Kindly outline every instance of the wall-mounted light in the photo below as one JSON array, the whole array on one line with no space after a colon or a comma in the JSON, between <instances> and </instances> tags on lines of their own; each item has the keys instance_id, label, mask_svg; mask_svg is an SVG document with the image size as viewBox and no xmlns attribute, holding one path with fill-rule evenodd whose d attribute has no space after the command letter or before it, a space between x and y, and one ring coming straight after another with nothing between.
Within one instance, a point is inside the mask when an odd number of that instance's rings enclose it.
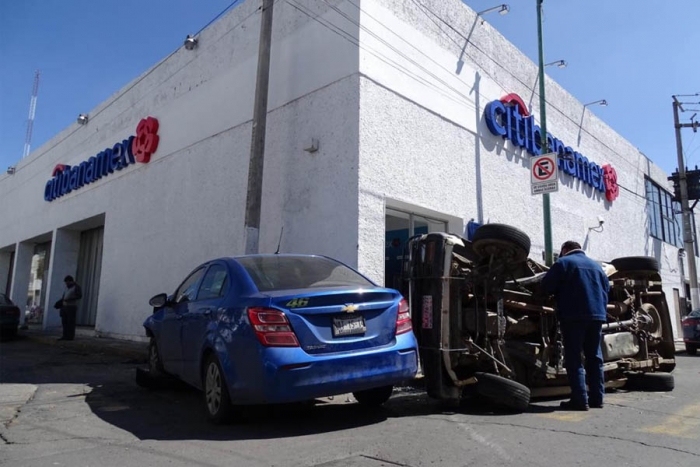
<instances>
[{"instance_id":1,"label":"wall-mounted light","mask_svg":"<svg viewBox=\"0 0 700 467\"><path fill-rule=\"evenodd\" d=\"M589 227L588 231L602 232L605 221L603 217L599 216L597 217L598 225L593 227Z\"/></svg>"},{"instance_id":2,"label":"wall-mounted light","mask_svg":"<svg viewBox=\"0 0 700 467\"><path fill-rule=\"evenodd\" d=\"M583 105L584 108L588 106L594 105L597 104L601 106L606 106L608 105L607 100L603 99L595 101Z\"/></svg>"},{"instance_id":3,"label":"wall-mounted light","mask_svg":"<svg viewBox=\"0 0 700 467\"><path fill-rule=\"evenodd\" d=\"M479 12L477 12L477 16L481 16L488 13L495 11L499 11L497 12L501 15L504 15L508 13L510 8L508 4L502 4Z\"/></svg>"},{"instance_id":4,"label":"wall-mounted light","mask_svg":"<svg viewBox=\"0 0 700 467\"><path fill-rule=\"evenodd\" d=\"M546 64L544 65L545 67L552 66L556 66L559 68L566 68L568 64L565 60L558 60Z\"/></svg>"},{"instance_id":5,"label":"wall-mounted light","mask_svg":"<svg viewBox=\"0 0 700 467\"><path fill-rule=\"evenodd\" d=\"M14 174L16 169L15 168L14 166L9 166L7 169L7 174L12 175Z\"/></svg>"},{"instance_id":6,"label":"wall-mounted light","mask_svg":"<svg viewBox=\"0 0 700 467\"><path fill-rule=\"evenodd\" d=\"M198 39L188 34L184 42L184 47L188 50L192 50L196 48L198 44Z\"/></svg>"},{"instance_id":7,"label":"wall-mounted light","mask_svg":"<svg viewBox=\"0 0 700 467\"><path fill-rule=\"evenodd\" d=\"M88 119L89 119L87 114L82 114L81 112L77 118L77 123L81 125L85 125L88 123Z\"/></svg>"}]
</instances>

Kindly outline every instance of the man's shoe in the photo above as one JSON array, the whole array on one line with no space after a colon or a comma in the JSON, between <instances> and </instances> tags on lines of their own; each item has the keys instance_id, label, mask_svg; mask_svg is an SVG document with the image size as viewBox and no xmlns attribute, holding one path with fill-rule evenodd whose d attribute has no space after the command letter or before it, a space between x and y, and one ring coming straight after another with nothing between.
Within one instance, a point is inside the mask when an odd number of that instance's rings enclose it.
<instances>
[{"instance_id":1,"label":"man's shoe","mask_svg":"<svg viewBox=\"0 0 700 467\"><path fill-rule=\"evenodd\" d=\"M601 409L604 407L604 403L600 402L601 403L597 403L589 402L589 407L592 408Z\"/></svg>"},{"instance_id":2,"label":"man's shoe","mask_svg":"<svg viewBox=\"0 0 700 467\"><path fill-rule=\"evenodd\" d=\"M567 400L569 401L564 401L560 403L560 408L567 410L578 411L588 411L590 407L586 404L577 403L571 400Z\"/></svg>"}]
</instances>

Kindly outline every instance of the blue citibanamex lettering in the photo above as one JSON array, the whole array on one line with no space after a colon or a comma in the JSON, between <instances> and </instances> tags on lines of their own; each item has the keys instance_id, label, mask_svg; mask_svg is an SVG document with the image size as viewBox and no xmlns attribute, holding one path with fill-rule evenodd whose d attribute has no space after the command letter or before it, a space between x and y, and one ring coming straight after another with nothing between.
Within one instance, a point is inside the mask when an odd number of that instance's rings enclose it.
<instances>
[{"instance_id":1,"label":"blue citibanamex lettering","mask_svg":"<svg viewBox=\"0 0 700 467\"><path fill-rule=\"evenodd\" d=\"M536 124L532 115L524 115L527 111L522 104L518 105L495 100L487 104L484 111L484 118L487 127L492 134L510 141L516 147L523 148L528 153L535 156L545 153L542 147L542 129ZM558 154L558 166L564 173L579 179L583 182L604 193L605 187L602 168L597 164L571 148L547 132L546 136L548 148L548 152L554 152Z\"/></svg>"},{"instance_id":2,"label":"blue citibanamex lettering","mask_svg":"<svg viewBox=\"0 0 700 467\"><path fill-rule=\"evenodd\" d=\"M44 199L49 202L111 174L135 163L135 159L132 149L132 144L135 136L130 136L129 138L115 144L112 148L108 148L82 162L75 166L60 165L55 168L53 177L46 182L44 192Z\"/></svg>"}]
</instances>

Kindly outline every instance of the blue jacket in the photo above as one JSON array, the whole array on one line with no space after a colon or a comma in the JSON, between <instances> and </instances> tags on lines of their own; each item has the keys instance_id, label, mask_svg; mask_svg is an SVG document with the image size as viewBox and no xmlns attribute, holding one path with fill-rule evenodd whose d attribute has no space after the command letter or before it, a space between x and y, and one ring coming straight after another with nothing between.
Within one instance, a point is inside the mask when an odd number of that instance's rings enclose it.
<instances>
[{"instance_id":1,"label":"blue jacket","mask_svg":"<svg viewBox=\"0 0 700 467\"><path fill-rule=\"evenodd\" d=\"M608 302L609 281L607 276L599 264L587 257L582 250L573 250L568 254L559 258L546 274L542 281L542 287L545 293L556 295L558 317L562 322L579 321L607 321L606 307Z\"/></svg>"}]
</instances>

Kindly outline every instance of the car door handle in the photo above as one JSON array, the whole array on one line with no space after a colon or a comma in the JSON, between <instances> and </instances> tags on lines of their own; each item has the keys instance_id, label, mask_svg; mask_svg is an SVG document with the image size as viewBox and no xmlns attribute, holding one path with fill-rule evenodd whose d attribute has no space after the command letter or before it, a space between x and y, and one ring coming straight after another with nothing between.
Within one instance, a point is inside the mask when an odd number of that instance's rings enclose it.
<instances>
[{"instance_id":1,"label":"car door handle","mask_svg":"<svg viewBox=\"0 0 700 467\"><path fill-rule=\"evenodd\" d=\"M184 317L184 315L182 314L176 314L176 319L178 320L182 320Z\"/></svg>"},{"instance_id":2,"label":"car door handle","mask_svg":"<svg viewBox=\"0 0 700 467\"><path fill-rule=\"evenodd\" d=\"M211 307L201 308L201 313L205 316L210 316L214 310Z\"/></svg>"}]
</instances>

